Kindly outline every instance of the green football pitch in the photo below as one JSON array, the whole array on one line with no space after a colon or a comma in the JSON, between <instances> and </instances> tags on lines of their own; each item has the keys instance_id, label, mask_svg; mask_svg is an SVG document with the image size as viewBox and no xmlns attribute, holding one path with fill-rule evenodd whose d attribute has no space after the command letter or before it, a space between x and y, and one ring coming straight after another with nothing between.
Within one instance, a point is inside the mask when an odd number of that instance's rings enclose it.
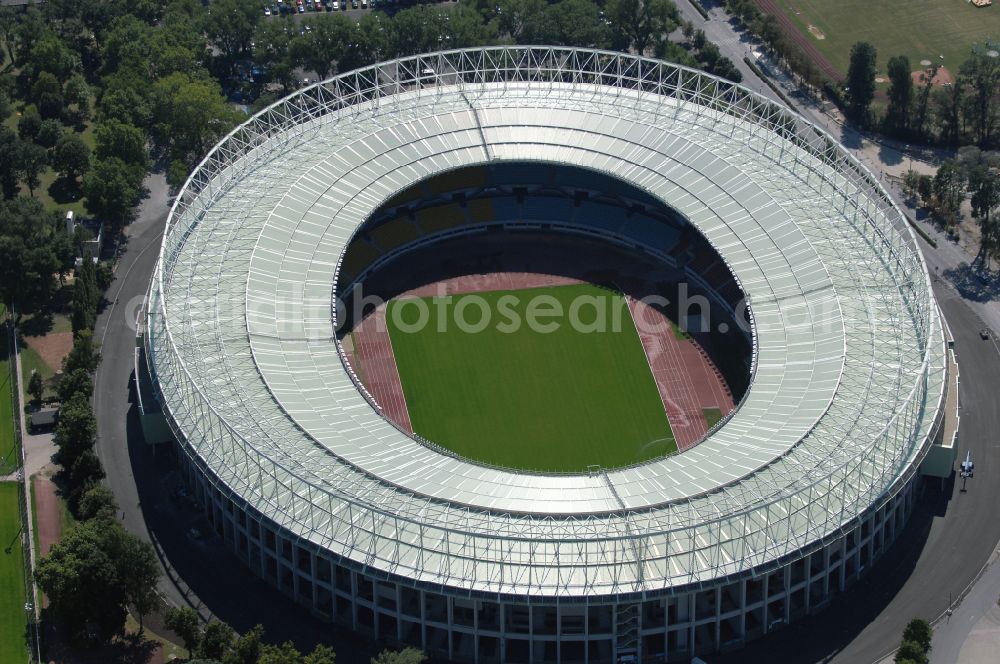
<instances>
[{"instance_id":1,"label":"green football pitch","mask_svg":"<svg viewBox=\"0 0 1000 664\"><path fill-rule=\"evenodd\" d=\"M878 54L877 70L884 73L890 56L907 55L913 70L919 69L921 60L929 60L947 68L956 77L960 66L968 56L973 42L984 42L987 38L1000 39L1000 5L978 8L965 0L884 0L878 3L867 0L775 0L777 4L796 25L807 40L818 48L840 73L847 74L852 44L859 41L867 41L876 47ZM819 39L808 29L814 27L823 38Z\"/></svg>"},{"instance_id":2,"label":"green football pitch","mask_svg":"<svg viewBox=\"0 0 1000 664\"><path fill-rule=\"evenodd\" d=\"M0 553L0 662L27 662L28 656L25 641L26 622L23 559L20 539L19 497L17 485L13 482L2 482L0 486Z\"/></svg>"},{"instance_id":3,"label":"green football pitch","mask_svg":"<svg viewBox=\"0 0 1000 664\"><path fill-rule=\"evenodd\" d=\"M612 468L643 461L677 449L639 337L622 295L590 285L583 284L511 291L494 291L444 298L391 301L387 314L388 328L414 432L467 458L500 466L539 471L583 471L590 465ZM528 325L529 314L560 311L564 316L535 316L536 325ZM429 312L427 325L420 326L420 307ZM489 323L483 326L483 311L489 311ZM481 305L465 301L469 298L480 298ZM458 318L472 326L463 330Z\"/></svg>"}]
</instances>

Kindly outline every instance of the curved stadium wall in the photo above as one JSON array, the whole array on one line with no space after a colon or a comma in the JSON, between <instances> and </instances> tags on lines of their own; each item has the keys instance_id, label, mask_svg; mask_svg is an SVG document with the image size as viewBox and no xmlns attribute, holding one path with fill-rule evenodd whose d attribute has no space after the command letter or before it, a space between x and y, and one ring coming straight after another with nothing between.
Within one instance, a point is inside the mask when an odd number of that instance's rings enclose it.
<instances>
[{"instance_id":1,"label":"curved stadium wall","mask_svg":"<svg viewBox=\"0 0 1000 664\"><path fill-rule=\"evenodd\" d=\"M436 656L479 662L671 661L738 645L820 608L862 574L898 534L912 508L916 469L941 426L946 373L943 326L912 231L876 180L831 138L784 107L721 79L668 63L608 52L537 47L500 47L437 53L383 63L311 86L259 113L220 142L190 177L172 208L147 306L147 357L161 403L183 453L185 472L215 529L252 571L325 618L385 641L413 643ZM436 173L497 161L528 161L580 167L628 181L691 223L721 255L750 303L753 345L751 384L736 411L695 449L633 467L565 475L543 475L492 468L441 453L394 428L365 394L338 347L333 302L345 247L358 227L386 200Z\"/></svg>"}]
</instances>

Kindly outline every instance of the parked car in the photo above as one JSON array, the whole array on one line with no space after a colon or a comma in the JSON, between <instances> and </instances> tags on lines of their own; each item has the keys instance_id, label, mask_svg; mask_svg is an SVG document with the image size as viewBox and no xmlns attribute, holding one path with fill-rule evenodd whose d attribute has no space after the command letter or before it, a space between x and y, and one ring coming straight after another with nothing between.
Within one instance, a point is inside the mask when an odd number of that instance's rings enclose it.
<instances>
[{"instance_id":1,"label":"parked car","mask_svg":"<svg viewBox=\"0 0 1000 664\"><path fill-rule=\"evenodd\" d=\"M264 7L264 15L267 16L271 16L271 11L269 7Z\"/></svg>"}]
</instances>

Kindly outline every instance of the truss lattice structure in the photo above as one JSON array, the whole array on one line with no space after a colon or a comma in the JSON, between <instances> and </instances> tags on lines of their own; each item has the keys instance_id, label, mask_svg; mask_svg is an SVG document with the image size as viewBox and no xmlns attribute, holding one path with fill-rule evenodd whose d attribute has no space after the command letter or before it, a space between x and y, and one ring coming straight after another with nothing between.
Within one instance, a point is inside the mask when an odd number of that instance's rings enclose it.
<instances>
[{"instance_id":1,"label":"truss lattice structure","mask_svg":"<svg viewBox=\"0 0 1000 664\"><path fill-rule=\"evenodd\" d=\"M754 573L778 565L836 535L909 480L939 426L945 371L942 327L928 275L905 220L873 177L829 136L784 107L720 78L664 62L608 52L536 47L499 47L436 53L382 63L308 87L262 111L221 141L191 175L172 208L147 309L148 358L166 414L180 441L208 476L286 530L368 570L463 591L517 596L590 597L674 589ZM536 160L597 170L627 180L677 210L711 242L739 280L754 314L754 380L740 407L726 423L690 452L621 470L579 475L544 475L489 468L441 454L394 429L360 392L334 338L331 299L343 250L363 220L393 195L432 174L495 160Z\"/></svg>"}]
</instances>

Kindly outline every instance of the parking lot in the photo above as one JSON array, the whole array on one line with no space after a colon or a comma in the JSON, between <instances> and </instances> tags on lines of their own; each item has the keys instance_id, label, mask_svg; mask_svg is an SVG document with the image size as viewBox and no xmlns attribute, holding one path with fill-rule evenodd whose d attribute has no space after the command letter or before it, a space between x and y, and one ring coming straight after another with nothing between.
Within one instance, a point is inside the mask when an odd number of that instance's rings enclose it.
<instances>
[{"instance_id":1,"label":"parking lot","mask_svg":"<svg viewBox=\"0 0 1000 664\"><path fill-rule=\"evenodd\" d=\"M379 10L391 13L420 4L450 4L459 0L445 0L437 3L425 2L415 2L411 0L273 0L262 5L262 11L266 17L295 16L304 16L319 13L347 12L349 16L356 17L366 11Z\"/></svg>"}]
</instances>

